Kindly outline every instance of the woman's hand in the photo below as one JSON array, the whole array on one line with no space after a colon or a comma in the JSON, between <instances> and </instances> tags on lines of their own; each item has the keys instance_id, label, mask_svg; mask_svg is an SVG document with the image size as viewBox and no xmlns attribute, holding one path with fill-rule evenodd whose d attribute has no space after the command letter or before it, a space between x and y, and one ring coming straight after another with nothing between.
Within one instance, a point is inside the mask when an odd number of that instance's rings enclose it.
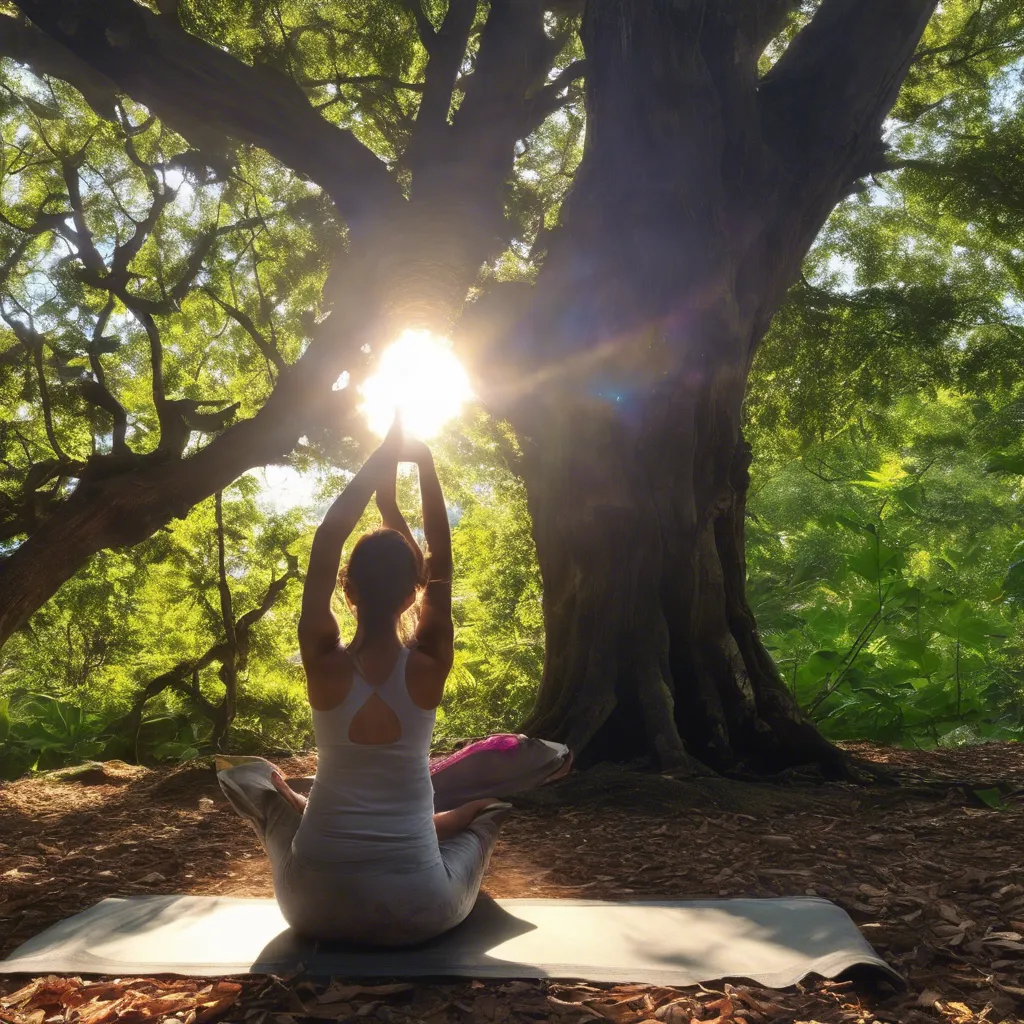
<instances>
[{"instance_id":1,"label":"woman's hand","mask_svg":"<svg viewBox=\"0 0 1024 1024\"><path fill-rule=\"evenodd\" d=\"M397 456L402 447L404 437L400 411L397 409L392 424L387 434L377 450L385 454Z\"/></svg>"},{"instance_id":2,"label":"woman's hand","mask_svg":"<svg viewBox=\"0 0 1024 1024\"><path fill-rule=\"evenodd\" d=\"M432 457L430 450L424 442L414 437L405 434L402 423L400 410L396 410L395 417L389 431L373 455L380 456L382 462L386 461L419 463ZM394 493L393 479L388 483Z\"/></svg>"},{"instance_id":3,"label":"woman's hand","mask_svg":"<svg viewBox=\"0 0 1024 1024\"><path fill-rule=\"evenodd\" d=\"M393 422L387 434L376 450L371 455L368 463L372 462L376 474L379 478L378 483L378 490L382 487L390 487L393 494L398 463L403 445L404 439L400 413L396 412Z\"/></svg>"}]
</instances>

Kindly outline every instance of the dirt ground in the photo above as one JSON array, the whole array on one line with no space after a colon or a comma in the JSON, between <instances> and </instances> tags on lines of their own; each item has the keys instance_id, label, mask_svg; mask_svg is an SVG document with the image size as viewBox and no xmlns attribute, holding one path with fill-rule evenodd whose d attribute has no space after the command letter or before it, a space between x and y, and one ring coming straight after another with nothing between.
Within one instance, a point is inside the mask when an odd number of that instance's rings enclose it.
<instances>
[{"instance_id":1,"label":"dirt ground","mask_svg":"<svg viewBox=\"0 0 1024 1024\"><path fill-rule=\"evenodd\" d=\"M493 856L484 890L495 897L665 898L812 895L830 898L848 911L877 950L908 979L905 991L878 980L814 982L772 992L741 982L686 989L544 981L358 984L354 979L245 978L211 984L187 979L0 979L0 1020L13 1024L142 1024L149 1021L195 1024L216 1018L253 1024L305 1024L310 1020L499 1024L544 1020L634 1022L832 1022L1024 1021L1024 745L998 744L953 751L909 752L859 745L851 749L862 759L886 766L900 785L824 784L795 776L771 785L719 781L699 784L609 766L582 772L519 800ZM272 896L267 863L253 834L223 801L209 765L148 769L115 764L102 771L0 784L0 957L47 926L108 896L151 892ZM308 776L316 764L310 757L280 763L290 777Z\"/></svg>"}]
</instances>

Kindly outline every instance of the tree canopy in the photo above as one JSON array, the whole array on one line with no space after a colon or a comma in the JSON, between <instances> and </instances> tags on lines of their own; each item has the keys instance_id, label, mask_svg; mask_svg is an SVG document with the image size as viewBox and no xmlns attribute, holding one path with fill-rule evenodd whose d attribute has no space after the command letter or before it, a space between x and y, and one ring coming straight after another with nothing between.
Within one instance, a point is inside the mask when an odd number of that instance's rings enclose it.
<instances>
[{"instance_id":1,"label":"tree canopy","mask_svg":"<svg viewBox=\"0 0 1024 1024\"><path fill-rule=\"evenodd\" d=\"M471 412L443 440L440 452L456 524L458 658L441 724L447 738L520 723L530 708L544 661L543 591L520 464L527 437L502 421L506 403L494 380L536 342L506 327L559 243L566 198L592 187L577 175L594 109L594 46L585 54L580 4L378 0L360 5L289 0L74 3L22 0L0 6L0 569L3 590L0 693L13 697L18 769L37 762L42 750L114 751L105 736L153 688L129 755L184 756L211 741L228 665L242 678L232 743L249 748L307 743L293 638L296 602L316 506L356 464L366 444L357 388L395 327L423 322L451 330L493 417ZM823 226L754 360L742 413L753 456L746 553L751 603L785 685L827 735L924 743L1018 733L1024 724L1019 605L1024 596L1018 491L1024 468L1021 341L1024 336L1024 14L1005 0L947 0L928 21L929 4L893 3L888 17L926 26L871 160L846 169L848 193ZM849 3L760 3L757 23L742 26L766 95L781 87L831 18L853 17ZM284 481L315 476L321 489L308 502L276 502L250 469L285 465ZM259 610L275 586L275 600L252 625L245 656L220 657L240 616ZM622 382L604 367L588 385L610 391ZM181 679L161 690L153 684L179 668ZM829 135L815 113L804 127ZM86 715L72 728L67 707Z\"/></svg>"}]
</instances>

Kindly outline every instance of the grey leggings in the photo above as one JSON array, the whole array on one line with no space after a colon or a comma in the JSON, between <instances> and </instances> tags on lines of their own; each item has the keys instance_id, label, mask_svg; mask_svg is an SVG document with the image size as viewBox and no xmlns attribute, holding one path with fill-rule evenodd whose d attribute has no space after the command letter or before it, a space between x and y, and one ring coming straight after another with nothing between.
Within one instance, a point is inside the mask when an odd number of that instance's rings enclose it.
<instances>
[{"instance_id":1,"label":"grey leggings","mask_svg":"<svg viewBox=\"0 0 1024 1024\"><path fill-rule=\"evenodd\" d=\"M503 804L485 810L461 833L439 843L440 858L413 870L392 870L385 863L368 867L318 863L298 857L291 847L302 816L273 788L271 763L257 757L218 772L219 784L232 805L256 830L271 863L275 895L285 920L300 934L326 939L340 939L369 945L396 946L415 944L445 932L462 921L473 908L495 841L511 806ZM568 749L560 744L523 737L490 737L432 765L436 810L447 810L478 798L507 796L541 785L568 758Z\"/></svg>"}]
</instances>

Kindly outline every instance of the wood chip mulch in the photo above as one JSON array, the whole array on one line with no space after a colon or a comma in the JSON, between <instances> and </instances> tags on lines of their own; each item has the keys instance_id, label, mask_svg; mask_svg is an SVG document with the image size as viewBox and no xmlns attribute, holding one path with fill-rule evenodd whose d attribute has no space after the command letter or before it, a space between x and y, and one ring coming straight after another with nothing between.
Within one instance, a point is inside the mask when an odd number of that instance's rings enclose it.
<instances>
[{"instance_id":1,"label":"wood chip mulch","mask_svg":"<svg viewBox=\"0 0 1024 1024\"><path fill-rule=\"evenodd\" d=\"M633 898L816 895L833 900L851 915L873 946L908 980L904 991L874 977L804 983L788 990L767 990L742 981L691 988L543 981L358 984L358 979L240 978L231 980L0 978L0 1021L10 1024L197 1024L215 1019L248 1024L303 1024L316 1020L443 1024L539 1021L688 1024L890 1022L1024 1022L1024 746L996 744L953 751L907 751L855 745L854 754L889 770L900 785L824 784L795 775L772 784L689 782L605 765L519 799L491 861L484 890L495 897ZM272 896L266 861L254 835L224 802L208 764L152 770L112 763L88 774L28 779L0 785L0 956L57 921L110 896L155 893ZM280 763L291 777L309 775L316 761L307 757Z\"/></svg>"}]
</instances>

